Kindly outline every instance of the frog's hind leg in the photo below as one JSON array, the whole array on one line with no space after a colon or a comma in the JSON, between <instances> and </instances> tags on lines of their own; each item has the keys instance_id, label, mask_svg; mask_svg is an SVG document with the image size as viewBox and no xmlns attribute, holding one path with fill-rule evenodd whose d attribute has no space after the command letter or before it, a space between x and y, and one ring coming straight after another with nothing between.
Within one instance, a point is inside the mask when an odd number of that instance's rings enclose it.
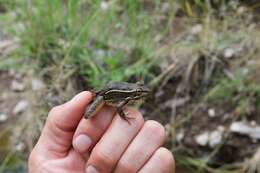
<instances>
[{"instance_id":1,"label":"frog's hind leg","mask_svg":"<svg viewBox=\"0 0 260 173\"><path fill-rule=\"evenodd\" d=\"M130 119L134 119L134 117L131 117L127 116L127 112L126 114L123 109L125 105L130 101L128 100L126 100L118 104L116 108L117 108L117 111L120 117L126 121L130 124Z\"/></svg>"},{"instance_id":2,"label":"frog's hind leg","mask_svg":"<svg viewBox=\"0 0 260 173\"><path fill-rule=\"evenodd\" d=\"M102 107L104 105L104 101L102 96L97 96L99 97L96 97L92 103L86 108L84 115L85 118L90 118L94 116Z\"/></svg>"}]
</instances>

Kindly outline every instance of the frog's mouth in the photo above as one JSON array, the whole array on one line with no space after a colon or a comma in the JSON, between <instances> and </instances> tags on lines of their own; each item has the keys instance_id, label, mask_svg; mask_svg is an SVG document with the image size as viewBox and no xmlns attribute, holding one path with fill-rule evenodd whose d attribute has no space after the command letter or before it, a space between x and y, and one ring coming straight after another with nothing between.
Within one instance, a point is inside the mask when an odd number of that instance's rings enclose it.
<instances>
[{"instance_id":1,"label":"frog's mouth","mask_svg":"<svg viewBox=\"0 0 260 173\"><path fill-rule=\"evenodd\" d=\"M136 99L144 98L148 96L150 93L150 91L147 87L147 89L140 91L139 92L137 96L136 95Z\"/></svg>"}]
</instances>

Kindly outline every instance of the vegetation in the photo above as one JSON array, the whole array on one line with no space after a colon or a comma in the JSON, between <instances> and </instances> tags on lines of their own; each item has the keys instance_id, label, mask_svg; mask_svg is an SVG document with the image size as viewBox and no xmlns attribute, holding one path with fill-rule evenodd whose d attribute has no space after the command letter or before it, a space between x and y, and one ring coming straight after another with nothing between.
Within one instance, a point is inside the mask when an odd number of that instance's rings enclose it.
<instances>
[{"instance_id":1,"label":"vegetation","mask_svg":"<svg viewBox=\"0 0 260 173\"><path fill-rule=\"evenodd\" d=\"M232 109L227 110L239 116L231 121L239 119L252 119L249 115L259 113L260 81L257 76L260 63L259 58L260 33L257 24L257 8L260 4L256 2L251 3L235 0L234 1L220 0L214 2L203 0L134 1L130 0L121 1L115 0L110 1L92 0L46 0L42 1L34 0L0 0L0 43L2 34L18 39L19 47L9 55L2 55L0 45L0 72L14 69L25 75L32 68L37 77L43 79L48 85L46 93L51 93L59 96L60 102L65 100L75 93L81 90L101 87L110 80L123 81L137 81L142 80L149 84L154 90L154 95L162 90L172 94L170 98L166 96L161 100L165 101L182 96L188 96L192 99L182 107L185 117L176 125L171 123L172 117L178 117L178 112L170 114L167 124L171 124L171 131L178 131L191 123L194 116L202 103L210 107L222 108L227 102ZM1 163L0 173L12 167L24 167L24 159L35 140L49 106L46 102L42 100L40 113L17 123L16 131L28 130L22 136L16 137L20 140L25 140L29 147L19 155L13 155L11 151ZM194 154L188 146L169 137L177 163L201 172L226 172L240 170L242 166L219 165L202 160L202 154ZM218 149L211 151L209 155L214 155L226 144L222 144ZM180 145L185 145L186 152L174 149ZM36 129L36 134L31 134L29 129ZM147 109L149 113L154 113L154 110ZM150 101L143 108L149 107ZM13 129L13 124L7 127ZM33 124L32 119L38 122Z\"/></svg>"}]
</instances>

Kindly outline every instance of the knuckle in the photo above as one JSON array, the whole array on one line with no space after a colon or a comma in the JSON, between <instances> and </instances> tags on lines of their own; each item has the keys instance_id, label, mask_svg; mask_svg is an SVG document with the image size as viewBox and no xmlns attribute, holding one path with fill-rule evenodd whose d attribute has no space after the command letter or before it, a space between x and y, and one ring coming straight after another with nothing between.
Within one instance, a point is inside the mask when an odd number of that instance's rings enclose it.
<instances>
[{"instance_id":1,"label":"knuckle","mask_svg":"<svg viewBox=\"0 0 260 173\"><path fill-rule=\"evenodd\" d=\"M56 114L60 113L61 109L62 111L63 106L61 105L57 106L55 106L50 110L49 115L50 117L51 115L51 117L56 115Z\"/></svg>"},{"instance_id":2,"label":"knuckle","mask_svg":"<svg viewBox=\"0 0 260 173\"><path fill-rule=\"evenodd\" d=\"M132 173L136 172L136 171L132 165L130 164L129 163L129 162L122 160L120 160L117 165L117 172L123 172Z\"/></svg>"},{"instance_id":3,"label":"knuckle","mask_svg":"<svg viewBox=\"0 0 260 173\"><path fill-rule=\"evenodd\" d=\"M165 130L164 126L159 123L156 121L152 120L148 120L145 124L145 127L148 128L151 133L156 135L157 136L164 138L165 138Z\"/></svg>"},{"instance_id":4,"label":"knuckle","mask_svg":"<svg viewBox=\"0 0 260 173\"><path fill-rule=\"evenodd\" d=\"M94 162L98 163L96 164L104 165L105 167L109 167L110 165L114 165L115 161L116 162L114 158L113 159L112 154L110 154L107 152L101 149L96 149L93 154L93 158Z\"/></svg>"},{"instance_id":5,"label":"knuckle","mask_svg":"<svg viewBox=\"0 0 260 173\"><path fill-rule=\"evenodd\" d=\"M136 124L138 126L142 126L144 123L144 119L142 114L138 111L136 109L128 108L128 110L127 110L129 113L131 117L135 117L134 120L135 122L132 124Z\"/></svg>"}]
</instances>

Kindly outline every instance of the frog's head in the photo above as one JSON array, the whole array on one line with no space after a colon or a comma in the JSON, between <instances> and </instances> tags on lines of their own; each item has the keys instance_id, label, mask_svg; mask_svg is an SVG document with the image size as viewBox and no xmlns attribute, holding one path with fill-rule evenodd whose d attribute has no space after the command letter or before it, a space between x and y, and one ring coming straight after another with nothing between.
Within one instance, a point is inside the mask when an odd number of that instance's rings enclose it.
<instances>
[{"instance_id":1,"label":"frog's head","mask_svg":"<svg viewBox=\"0 0 260 173\"><path fill-rule=\"evenodd\" d=\"M136 90L133 92L136 97L140 98L145 97L149 94L151 90L146 86L145 86L143 82L137 82L136 85L133 90Z\"/></svg>"}]
</instances>

